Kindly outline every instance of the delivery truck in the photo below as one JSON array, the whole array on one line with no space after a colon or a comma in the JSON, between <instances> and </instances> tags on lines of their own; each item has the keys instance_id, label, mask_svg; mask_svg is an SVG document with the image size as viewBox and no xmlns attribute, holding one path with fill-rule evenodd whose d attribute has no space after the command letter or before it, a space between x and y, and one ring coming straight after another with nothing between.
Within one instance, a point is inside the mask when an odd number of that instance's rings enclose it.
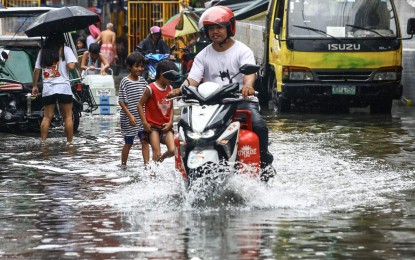
<instances>
[{"instance_id":1,"label":"delivery truck","mask_svg":"<svg viewBox=\"0 0 415 260\"><path fill-rule=\"evenodd\" d=\"M415 18L408 19L406 36L402 36L396 10L393 0L270 0L267 11L262 33L263 50L259 59L261 70L260 98L261 102L275 108L281 112L288 112L295 106L311 106L354 107L370 107L371 113L390 113L393 100L402 98L401 78L402 74L402 40L411 39L415 31ZM246 42L251 37L242 33L239 39Z\"/></svg>"}]
</instances>

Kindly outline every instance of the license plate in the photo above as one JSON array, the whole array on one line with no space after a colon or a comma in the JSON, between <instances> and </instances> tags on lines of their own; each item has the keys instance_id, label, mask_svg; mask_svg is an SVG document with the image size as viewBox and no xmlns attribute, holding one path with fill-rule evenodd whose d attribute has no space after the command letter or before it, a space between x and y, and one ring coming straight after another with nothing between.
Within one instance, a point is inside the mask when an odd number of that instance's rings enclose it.
<instances>
[{"instance_id":1,"label":"license plate","mask_svg":"<svg viewBox=\"0 0 415 260\"><path fill-rule=\"evenodd\" d=\"M336 85L332 86L332 94L349 95L355 95L356 93L356 86L339 85Z\"/></svg>"}]
</instances>

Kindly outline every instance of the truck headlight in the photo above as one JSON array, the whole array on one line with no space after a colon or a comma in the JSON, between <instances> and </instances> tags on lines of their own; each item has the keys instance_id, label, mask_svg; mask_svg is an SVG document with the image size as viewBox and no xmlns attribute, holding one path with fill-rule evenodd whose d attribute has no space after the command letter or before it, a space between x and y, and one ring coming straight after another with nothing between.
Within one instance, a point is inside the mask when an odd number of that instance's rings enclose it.
<instances>
[{"instance_id":1,"label":"truck headlight","mask_svg":"<svg viewBox=\"0 0 415 260\"><path fill-rule=\"evenodd\" d=\"M290 67L286 66L288 67L283 67L283 72L282 70L283 76L283 80L300 81L310 81L314 80L313 74L312 73L308 68L302 67Z\"/></svg>"},{"instance_id":2,"label":"truck headlight","mask_svg":"<svg viewBox=\"0 0 415 260\"><path fill-rule=\"evenodd\" d=\"M397 80L397 72L395 71L378 71L380 72L376 72L373 79L376 81L388 81Z\"/></svg>"},{"instance_id":3,"label":"truck headlight","mask_svg":"<svg viewBox=\"0 0 415 260\"><path fill-rule=\"evenodd\" d=\"M377 71L374 73L373 80L376 81L392 81L399 80L401 79L401 75L402 67L396 66L398 67L387 67L381 68Z\"/></svg>"}]
</instances>

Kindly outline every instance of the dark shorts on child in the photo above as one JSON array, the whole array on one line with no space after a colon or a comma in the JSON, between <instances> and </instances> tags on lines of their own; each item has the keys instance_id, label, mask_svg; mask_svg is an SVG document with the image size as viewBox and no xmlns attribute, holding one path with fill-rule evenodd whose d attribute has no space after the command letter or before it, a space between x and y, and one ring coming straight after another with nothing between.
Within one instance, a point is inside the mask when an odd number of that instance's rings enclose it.
<instances>
[{"instance_id":1,"label":"dark shorts on child","mask_svg":"<svg viewBox=\"0 0 415 260\"><path fill-rule=\"evenodd\" d=\"M125 144L129 144L132 145L134 142L135 136L124 136ZM137 135L139 138L140 142L146 142L143 138L145 132L144 132L141 130L139 130Z\"/></svg>"},{"instance_id":2,"label":"dark shorts on child","mask_svg":"<svg viewBox=\"0 0 415 260\"><path fill-rule=\"evenodd\" d=\"M167 132L163 132L161 127L153 126L151 128L152 131L157 131L159 133L160 139L160 143L165 144L165 140L167 136L167 133L170 132L174 133L172 129ZM143 132L143 137L142 135L143 140L149 143L150 143L150 133L146 132Z\"/></svg>"},{"instance_id":3,"label":"dark shorts on child","mask_svg":"<svg viewBox=\"0 0 415 260\"><path fill-rule=\"evenodd\" d=\"M43 104L46 105L56 104L56 101L61 104L68 104L73 103L73 100L72 95L60 94L53 94L53 95L42 97Z\"/></svg>"}]
</instances>

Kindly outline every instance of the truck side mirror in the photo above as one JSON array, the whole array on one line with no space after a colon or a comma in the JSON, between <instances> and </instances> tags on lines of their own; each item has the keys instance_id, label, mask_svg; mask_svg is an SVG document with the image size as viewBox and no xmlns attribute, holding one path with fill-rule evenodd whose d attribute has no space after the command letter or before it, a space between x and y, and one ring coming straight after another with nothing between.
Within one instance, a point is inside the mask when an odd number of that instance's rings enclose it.
<instances>
[{"instance_id":1,"label":"truck side mirror","mask_svg":"<svg viewBox=\"0 0 415 260\"><path fill-rule=\"evenodd\" d=\"M1 54L2 62L4 60L5 62L8 58L8 55L6 51L5 53L4 49L2 52L1 50Z\"/></svg>"},{"instance_id":2,"label":"truck side mirror","mask_svg":"<svg viewBox=\"0 0 415 260\"><path fill-rule=\"evenodd\" d=\"M273 30L275 35L279 35L281 32L281 19L277 17L278 18L275 18L273 26Z\"/></svg>"},{"instance_id":3,"label":"truck side mirror","mask_svg":"<svg viewBox=\"0 0 415 260\"><path fill-rule=\"evenodd\" d=\"M407 28L407 34L410 35L414 35L415 33L415 18L410 18L408 19Z\"/></svg>"}]
</instances>

